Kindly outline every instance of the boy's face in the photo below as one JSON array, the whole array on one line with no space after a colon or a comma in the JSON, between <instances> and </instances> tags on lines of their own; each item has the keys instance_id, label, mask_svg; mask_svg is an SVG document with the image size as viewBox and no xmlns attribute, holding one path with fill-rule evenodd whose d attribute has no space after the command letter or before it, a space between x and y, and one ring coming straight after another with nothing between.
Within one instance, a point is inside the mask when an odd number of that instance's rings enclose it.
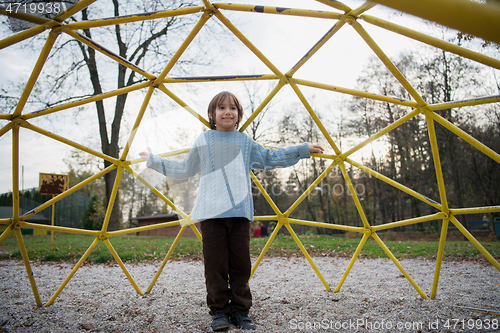
<instances>
[{"instance_id":1,"label":"boy's face","mask_svg":"<svg viewBox=\"0 0 500 333\"><path fill-rule=\"evenodd\" d=\"M237 107L232 98L228 96L217 106L215 110L213 115L217 131L231 131L235 130L236 123L238 122L238 111Z\"/></svg>"}]
</instances>

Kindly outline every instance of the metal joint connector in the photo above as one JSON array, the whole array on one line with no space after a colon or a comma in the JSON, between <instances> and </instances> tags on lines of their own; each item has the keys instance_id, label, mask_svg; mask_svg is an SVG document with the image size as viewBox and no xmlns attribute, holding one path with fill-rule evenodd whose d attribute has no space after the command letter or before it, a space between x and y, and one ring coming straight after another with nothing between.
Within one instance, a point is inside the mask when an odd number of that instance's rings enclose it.
<instances>
[{"instance_id":1,"label":"metal joint connector","mask_svg":"<svg viewBox=\"0 0 500 333\"><path fill-rule=\"evenodd\" d=\"M348 15L345 15L340 19L343 20L349 24L352 25L355 21L356 23L357 17L352 15L346 14Z\"/></svg>"}]
</instances>

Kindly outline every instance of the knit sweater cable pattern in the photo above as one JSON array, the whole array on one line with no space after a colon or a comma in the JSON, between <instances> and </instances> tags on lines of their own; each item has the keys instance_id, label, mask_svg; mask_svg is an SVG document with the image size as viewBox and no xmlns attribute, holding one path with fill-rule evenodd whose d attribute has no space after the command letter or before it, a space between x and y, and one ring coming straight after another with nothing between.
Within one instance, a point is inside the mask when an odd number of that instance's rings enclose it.
<instances>
[{"instance_id":1,"label":"knit sweater cable pattern","mask_svg":"<svg viewBox=\"0 0 500 333\"><path fill-rule=\"evenodd\" d=\"M146 165L170 178L179 179L185 179L200 173L200 182L196 199L191 218L199 221L211 218L243 217L253 221L253 204L251 188L250 171L254 169L262 169L267 170L292 166L301 159L310 157L309 147L307 143L295 146L275 149L265 148L244 133L237 131L225 132L210 130L201 134L196 140L186 159L180 162L171 160L150 154Z\"/></svg>"}]
</instances>

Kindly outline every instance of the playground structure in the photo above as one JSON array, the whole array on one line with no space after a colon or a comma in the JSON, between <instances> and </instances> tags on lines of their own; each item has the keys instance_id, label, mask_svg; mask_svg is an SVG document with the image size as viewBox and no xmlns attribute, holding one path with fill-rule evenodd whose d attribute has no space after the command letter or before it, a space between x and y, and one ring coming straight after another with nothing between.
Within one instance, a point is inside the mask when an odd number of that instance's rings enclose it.
<instances>
[{"instance_id":1,"label":"playground structure","mask_svg":"<svg viewBox=\"0 0 500 333\"><path fill-rule=\"evenodd\" d=\"M90 21L64 23L64 21L97 0L81 0L72 7L51 19L47 19L19 12L10 12L0 7L1 14L36 23L35 27L15 34L0 41L0 50L48 30L48 37L14 112L10 114L0 114L0 119L9 122L0 129L0 136L12 131L12 183L14 199L12 218L0 220L0 224L9 225L0 237L0 244L11 232L15 233L37 306L42 305L21 232L24 227L95 236L94 240L66 278L45 305L51 305L99 242L103 242L109 250L138 294L150 293L186 228L191 228L202 242L202 238L190 217L137 173L131 166L144 161L127 159L130 148L155 90L161 91L209 128L207 120L170 91L167 87L176 83L254 80L268 80L277 82L273 90L241 127L243 132L281 89L287 84L291 87L328 142L334 154L312 154L329 162L328 167L286 211L280 211L254 175L252 179L275 212L273 216L256 216L255 220L277 220L277 225L252 269L253 274L279 231L284 226L289 232L328 291L332 290L291 226L295 224L355 232L363 235L359 244L334 292L339 292L368 238L372 236L423 299L428 298L377 234L378 231L434 220L443 220L430 299L436 297L448 226L450 221L500 272L500 264L455 217L456 215L500 212L500 206L451 208L448 204L434 125L438 123L500 164L500 154L492 150L439 115L434 111L500 102L499 95L444 103L428 104L405 78L362 26L368 23L500 70L500 61L464 48L369 15L363 14L376 6L384 5L473 34L500 44L500 8L465 0L415 1L383 0L365 3L355 10L340 2L327 0L317 0L331 9L322 11L226 3L211 3L207 0L200 0L200 5L173 10ZM146 78L146 82L35 112L23 113L23 110L56 39L60 33L65 33ZM19 208L19 140L20 129L30 130L112 163L112 165L24 215L20 215ZM344 26L352 26L411 96L414 100L405 100L297 78L293 75ZM106 155L31 124L29 120L137 90L147 91L129 138L118 159ZM440 201L435 201L351 159L351 155L419 114L425 115L432 150ZM174 16L197 14L201 16L189 35L158 75L149 73L78 33L79 29L107 26ZM404 106L411 110L403 117L366 140L343 152L330 135L299 87L305 86ZM255 12L255 15L267 14L328 19L332 21L332 27L288 72L283 73L226 18L224 11ZM166 76L209 19L216 19L240 40L273 74L241 76L177 78ZM111 198L101 231L94 231L29 223L25 220L115 169L117 173ZM350 165L371 175L437 209L438 213L375 226L370 225L349 176L346 165ZM180 215L181 220L149 226L108 232L108 224L121 177L125 171L132 174ZM141 291L110 242L114 236L167 227L175 225L182 226L146 292ZM363 227L357 227L294 219L293 211L334 168L339 168L363 223ZM159 156L167 156L184 153L185 150Z\"/></svg>"}]
</instances>

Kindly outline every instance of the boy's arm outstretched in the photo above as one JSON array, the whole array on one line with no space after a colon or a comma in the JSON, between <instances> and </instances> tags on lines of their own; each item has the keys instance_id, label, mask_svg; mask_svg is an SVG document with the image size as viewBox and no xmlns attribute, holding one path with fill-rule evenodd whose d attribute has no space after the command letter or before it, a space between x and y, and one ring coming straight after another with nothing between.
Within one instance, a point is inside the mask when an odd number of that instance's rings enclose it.
<instances>
[{"instance_id":1,"label":"boy's arm outstretched","mask_svg":"<svg viewBox=\"0 0 500 333\"><path fill-rule=\"evenodd\" d=\"M251 165L251 169L268 169L288 167L297 163L300 159L309 158L311 153L323 153L324 149L318 145L311 145L307 143L295 146L291 146L284 148L272 149L264 147L254 141L252 149Z\"/></svg>"},{"instance_id":2,"label":"boy's arm outstretched","mask_svg":"<svg viewBox=\"0 0 500 333\"><path fill-rule=\"evenodd\" d=\"M168 177L176 179L185 179L193 176L197 174L200 170L199 156L197 153L197 149L191 149L186 159L180 162L174 161L164 158L158 156L144 151L139 153L140 158L147 161L146 166Z\"/></svg>"}]
</instances>

